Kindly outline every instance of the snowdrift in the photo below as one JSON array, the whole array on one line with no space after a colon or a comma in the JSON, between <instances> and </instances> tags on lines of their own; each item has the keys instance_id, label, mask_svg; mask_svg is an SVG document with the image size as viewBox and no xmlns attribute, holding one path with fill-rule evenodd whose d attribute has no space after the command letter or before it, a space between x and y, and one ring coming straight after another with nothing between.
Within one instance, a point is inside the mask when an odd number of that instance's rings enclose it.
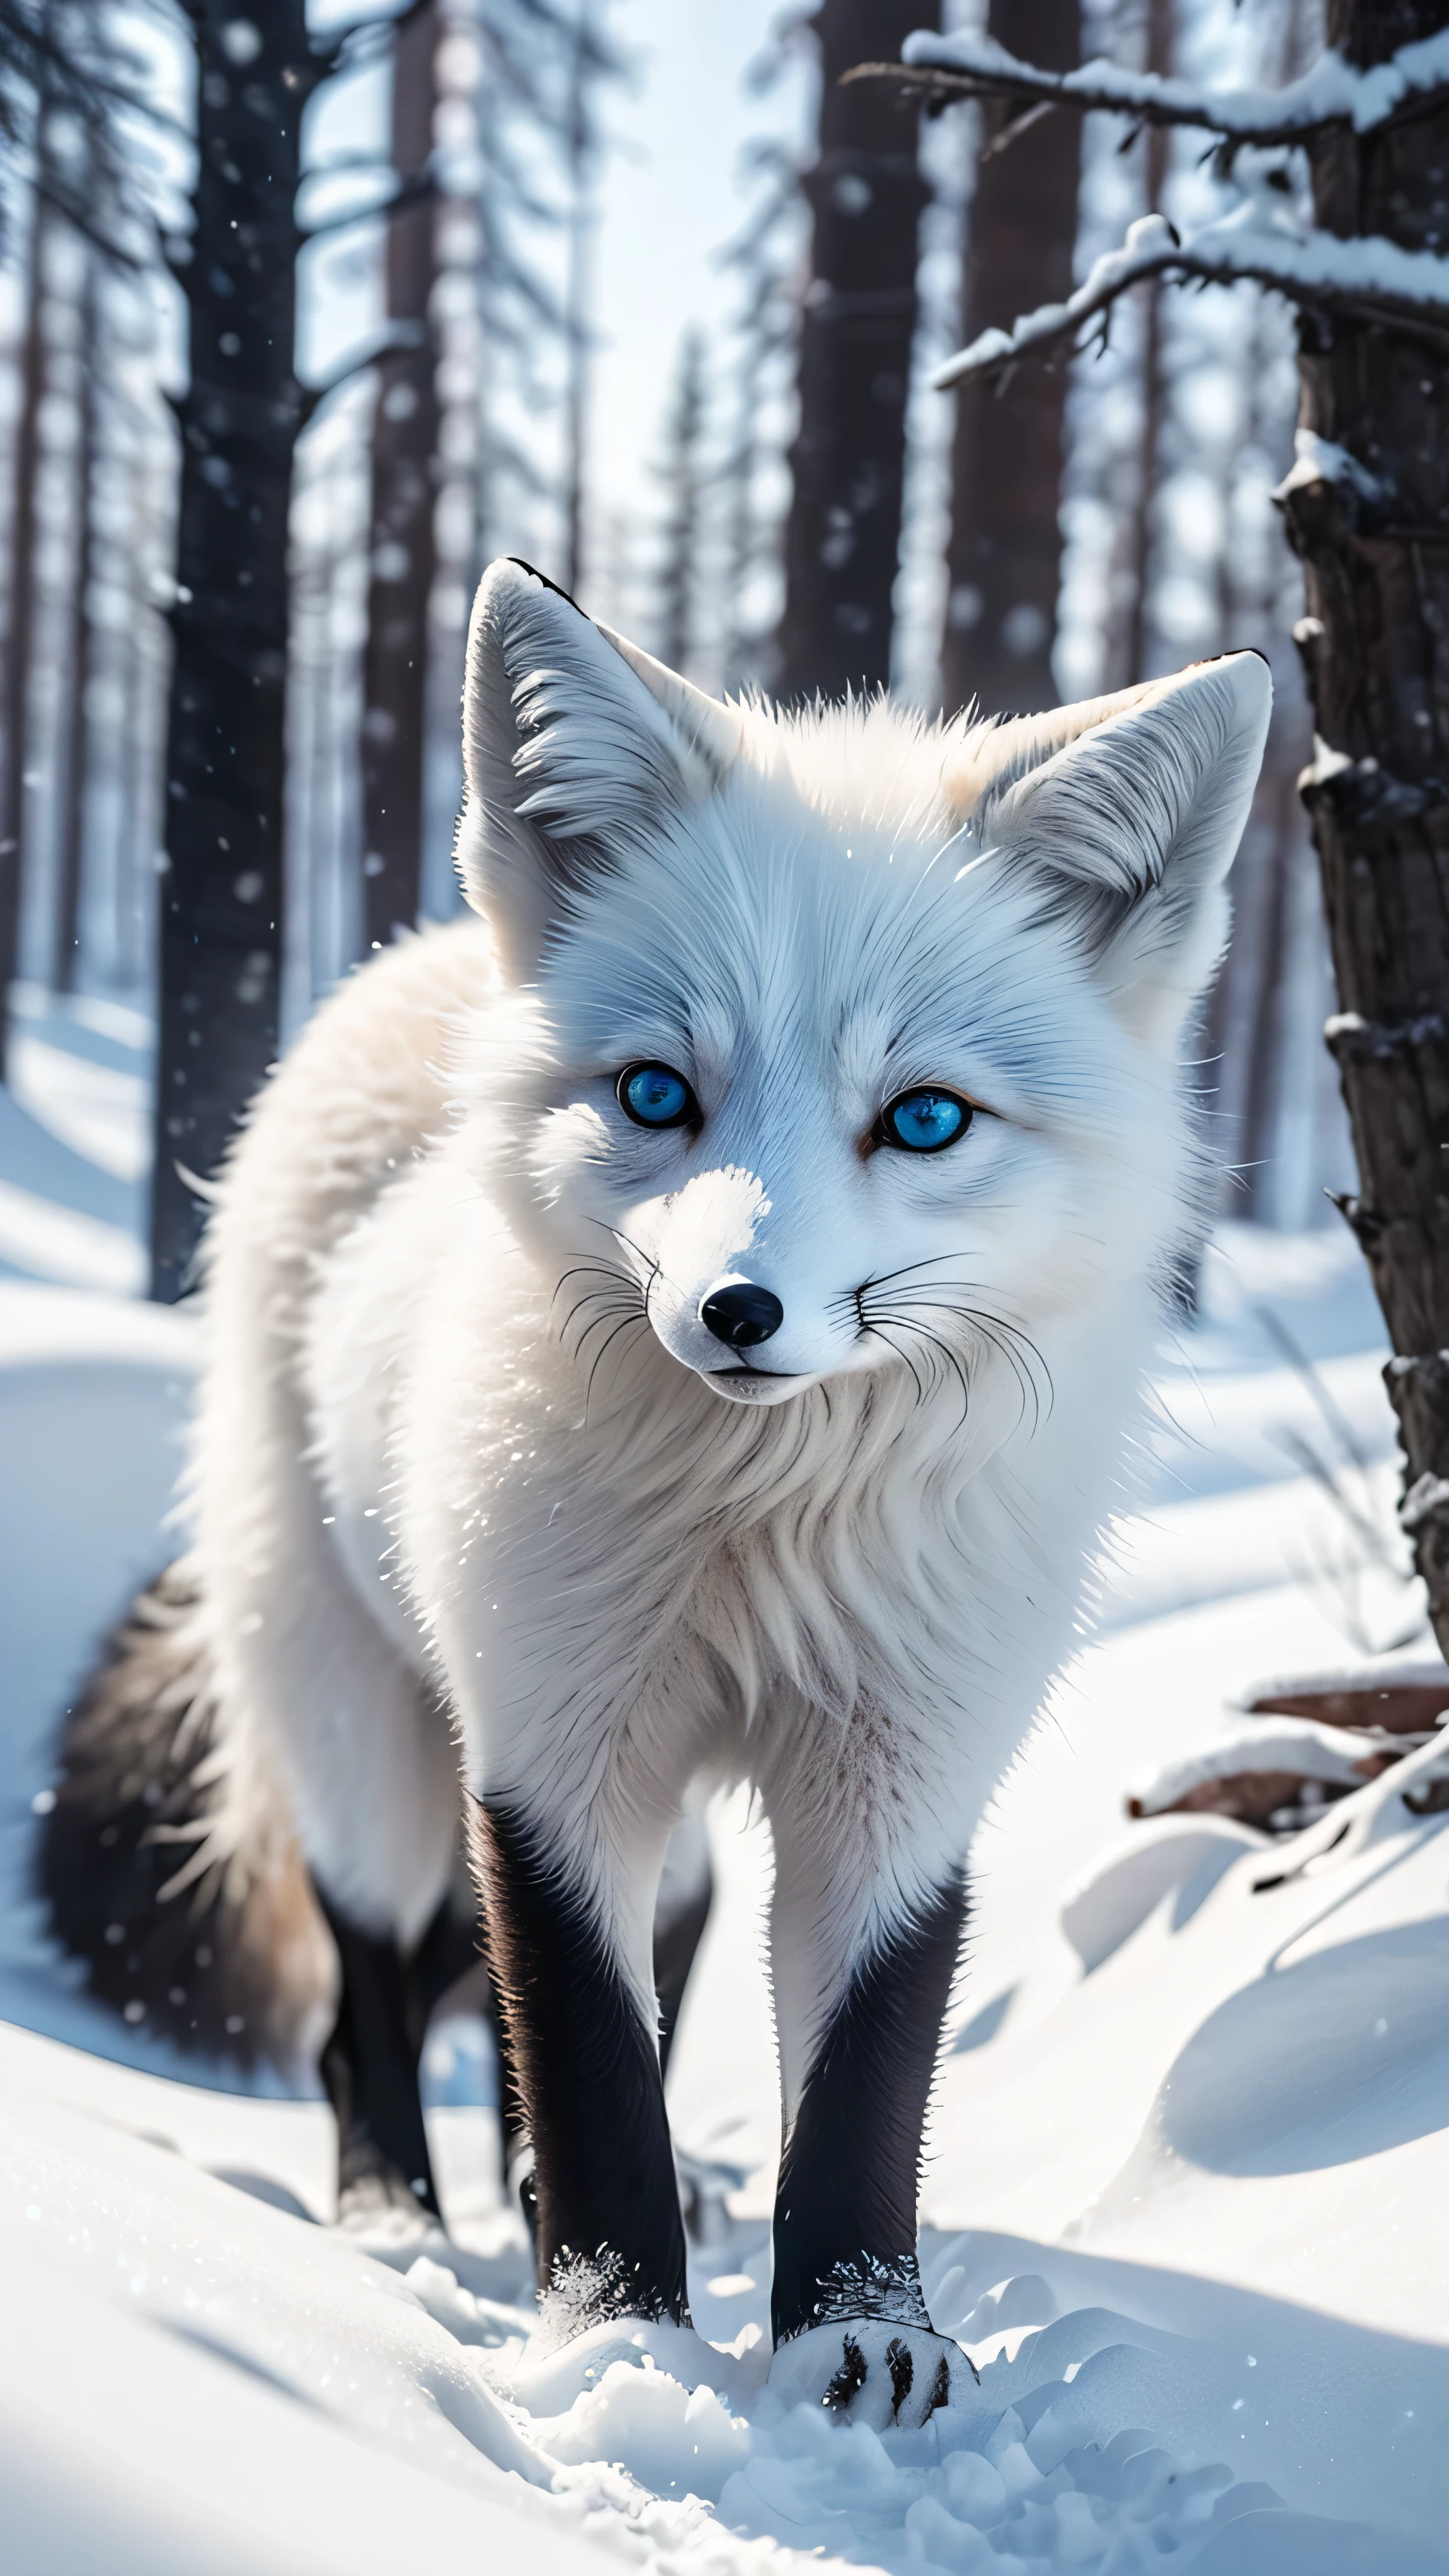
<instances>
[{"instance_id":1,"label":"snowdrift","mask_svg":"<svg viewBox=\"0 0 1449 2576\"><path fill-rule=\"evenodd\" d=\"M721 1894L677 2046L671 2097L680 2138L706 2168L726 2147L749 2176L692 2262L694 2332L603 2333L530 2372L522 2233L498 2203L491 2071L475 2027L440 2028L427 2061L449 2237L373 2247L330 2229L330 2134L323 2104L231 2091L97 2013L50 1955L24 1876L35 1801L46 1796L51 1728L100 1631L161 1559L195 1339L188 1318L73 1289L0 1284L0 2141L0 2472L7 2570L40 2571L343 2571L526 2563L563 2576L614 2555L734 2576L809 2555L894 2571L1201 2570L1204 2576L1413 2576L1449 2565L1449 2249L1438 2217L1449 2125L1449 1820L1415 1795L1441 1748L1429 1741L1288 1836L1203 1813L1124 1819L1127 1784L1212 1742L1257 1674L1335 1667L1378 1646L1426 1658L1410 1590L1346 1541L1341 1517L1291 1445L1323 1434L1303 1379L1259 1325L1263 1299L1291 1323L1353 1432L1367 1484L1393 1472L1372 1315L1356 1267L1331 1240L1277 1246L1241 1232L1209 1266L1208 1316L1164 1374L1141 1511L1116 1536L1102 1639L1078 1658L978 1842L973 1943L933 2119L923 2258L934 2321L962 2338L981 2373L978 2396L917 2432L877 2432L789 2404L765 2383L775 2078L756 1932L769 1855L737 1803L712 1819Z\"/></svg>"}]
</instances>

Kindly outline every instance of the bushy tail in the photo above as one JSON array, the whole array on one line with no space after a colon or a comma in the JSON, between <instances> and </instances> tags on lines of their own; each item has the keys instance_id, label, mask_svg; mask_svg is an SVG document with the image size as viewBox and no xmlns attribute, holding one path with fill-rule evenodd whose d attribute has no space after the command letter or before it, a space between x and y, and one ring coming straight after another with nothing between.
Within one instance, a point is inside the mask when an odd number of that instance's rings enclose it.
<instances>
[{"instance_id":1,"label":"bushy tail","mask_svg":"<svg viewBox=\"0 0 1449 2576\"><path fill-rule=\"evenodd\" d=\"M252 1791L245 1831L228 1828L236 1808L233 1754L224 1743L196 1566L183 1558L137 1598L64 1726L53 1803L41 1826L36 1878L54 1937L87 1968L90 1991L135 2027L248 2068L263 2059L292 2074L321 2039L335 1976L334 1955L282 1800Z\"/></svg>"}]
</instances>

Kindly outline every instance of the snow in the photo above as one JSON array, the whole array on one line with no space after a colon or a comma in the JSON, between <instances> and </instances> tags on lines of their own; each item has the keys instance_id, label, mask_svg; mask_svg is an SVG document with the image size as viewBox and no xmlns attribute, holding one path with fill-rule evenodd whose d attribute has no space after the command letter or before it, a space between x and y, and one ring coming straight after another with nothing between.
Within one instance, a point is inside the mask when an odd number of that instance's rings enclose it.
<instances>
[{"instance_id":1,"label":"snow","mask_svg":"<svg viewBox=\"0 0 1449 2576\"><path fill-rule=\"evenodd\" d=\"M1338 483L1351 488L1357 496L1371 503L1382 503L1386 497L1385 484L1339 443L1325 439L1311 429L1300 426L1295 430L1295 463L1276 488L1273 497L1280 502L1287 494L1304 486L1321 483Z\"/></svg>"},{"instance_id":2,"label":"snow","mask_svg":"<svg viewBox=\"0 0 1449 2576\"><path fill-rule=\"evenodd\" d=\"M711 1815L719 1893L670 2072L676 2134L703 2168L728 2155L747 2174L690 2258L694 2328L602 2329L552 2355L527 2352L526 2246L499 2198L491 2067L476 2023L435 2028L427 2054L428 2120L451 2234L377 2244L331 2229L331 2133L323 2103L234 2088L98 2014L50 1955L26 1889L26 1849L56 1713L127 1594L177 1543L165 1523L196 1347L189 1317L38 1278L0 1280L0 2012L0 2470L7 2576L234 2576L528 2563L553 2576L622 2557L667 2576L757 2576L804 2560L1012 2576L1069 2567L1118 2576L1171 2562L1213 2576L1408 2576L1449 2567L1449 2243L1439 2222L1449 2110L1447 1818L1414 1805L1446 1752L1432 1740L1290 1838L1195 1814L1125 1822L1130 1782L1215 1740L1262 1675L1360 1665L1367 1632L1384 1673L1431 1656L1414 1587L1394 1567L1392 1435L1376 1314L1348 1230L1287 1239L1226 1227L1203 1262L1200 1316L1163 1343L1154 1415L1115 1537L1104 1626L1064 1678L976 1844L970 1968L951 2018L924 2193L923 2275L936 2324L965 2342L981 2384L921 2431L832 2420L768 2368L768 2225L775 2138L773 2055L757 1935L769 1850L739 1798ZM32 1155L27 1188L78 1189L76 1146L43 1125L40 1103L0 1144Z\"/></svg>"},{"instance_id":3,"label":"snow","mask_svg":"<svg viewBox=\"0 0 1449 2576\"><path fill-rule=\"evenodd\" d=\"M148 1100L152 1031L141 1013L100 997L53 998L23 983L14 988L8 1086L0 1089L0 1274L39 1277L126 1297L144 1293L146 1268L141 1239L149 1148Z\"/></svg>"},{"instance_id":4,"label":"snow","mask_svg":"<svg viewBox=\"0 0 1449 2576\"><path fill-rule=\"evenodd\" d=\"M975 78L982 89L1076 102L1080 107L1130 115L1154 110L1163 121L1199 126L1242 141L1290 140L1328 123L1343 122L1363 134L1386 122L1404 103L1449 85L1449 33L1442 32L1405 47L1387 61L1359 70L1331 49L1322 53L1305 76L1284 87L1198 85L1155 73L1137 73L1101 57L1066 73L1042 72L1020 61L987 34L964 29L943 34L921 30L906 38L901 60L915 68L939 68Z\"/></svg>"},{"instance_id":5,"label":"snow","mask_svg":"<svg viewBox=\"0 0 1449 2576\"><path fill-rule=\"evenodd\" d=\"M1098 258L1082 285L1064 302L1044 306L1017 318L1009 331L991 328L936 369L930 382L941 391L969 375L990 372L1072 335L1081 325L1105 313L1122 294L1142 279L1171 273L1223 284L1249 278L1300 304L1371 306L1386 317L1412 320L1449 311L1449 261L1430 251L1410 251L1379 235L1342 237L1319 230L1298 231L1287 211L1280 213L1265 191L1255 190L1225 215L1181 239L1161 214L1145 215L1129 226L1123 246Z\"/></svg>"}]
</instances>

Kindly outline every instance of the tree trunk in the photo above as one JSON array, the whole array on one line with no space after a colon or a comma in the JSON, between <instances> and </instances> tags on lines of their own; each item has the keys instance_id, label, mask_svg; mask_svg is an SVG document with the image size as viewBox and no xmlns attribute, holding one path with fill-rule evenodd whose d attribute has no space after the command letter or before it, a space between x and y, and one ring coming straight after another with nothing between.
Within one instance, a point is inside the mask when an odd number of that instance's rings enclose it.
<instances>
[{"instance_id":1,"label":"tree trunk","mask_svg":"<svg viewBox=\"0 0 1449 2576\"><path fill-rule=\"evenodd\" d=\"M1142 409L1136 513L1130 534L1131 590L1122 679L1129 685L1149 676L1149 601L1153 547L1152 513L1157 491L1157 467L1164 403L1161 282L1154 277L1139 290L1143 304ZM1163 77L1171 75L1173 52L1173 0L1148 0L1146 70ZM1145 213L1160 212L1168 173L1170 136L1164 127L1148 127L1145 138Z\"/></svg>"},{"instance_id":2,"label":"tree trunk","mask_svg":"<svg viewBox=\"0 0 1449 2576\"><path fill-rule=\"evenodd\" d=\"M90 742L86 702L92 668L89 598L93 561L94 514L92 496L96 442L95 370L99 316L94 254L86 244L81 306L75 488L76 525L72 579L67 682L69 709L57 850L58 874L52 978L56 991L74 991L79 947Z\"/></svg>"},{"instance_id":3,"label":"tree trunk","mask_svg":"<svg viewBox=\"0 0 1449 2576\"><path fill-rule=\"evenodd\" d=\"M660 656L669 668L686 672L693 646L693 612L699 569L701 482L700 451L704 415L703 348L700 334L690 329L683 340L665 472L668 500L660 583Z\"/></svg>"},{"instance_id":4,"label":"tree trunk","mask_svg":"<svg viewBox=\"0 0 1449 2576\"><path fill-rule=\"evenodd\" d=\"M436 273L434 204L428 196L392 219L386 256L387 318L411 339L381 360L374 430L371 558L362 745L364 854L363 921L365 949L388 945L397 930L416 924L420 898L430 596L436 568L435 517L439 410L430 305ZM432 150L439 15L436 5L404 20L397 35L392 114L392 163L399 180L416 180L425 174Z\"/></svg>"},{"instance_id":5,"label":"tree trunk","mask_svg":"<svg viewBox=\"0 0 1449 2576\"><path fill-rule=\"evenodd\" d=\"M1449 443L1449 352L1442 337L1411 337L1371 323L1303 321L1301 422L1352 460L1339 473L1293 481L1284 499L1290 538L1305 564L1308 616L1299 629L1322 749L1305 783L1321 865L1340 1007L1327 1028L1353 1130L1361 1192L1343 1208L1367 1256L1396 1356L1386 1372L1407 1459L1402 1523L1412 1540L1440 1647L1449 1655L1449 1021ZM1314 142L1311 158L1317 222L1338 235L1380 234L1414 250L1444 250L1449 106L1442 103L1363 136L1332 128ZM1362 66L1449 24L1447 0L1328 0L1326 40Z\"/></svg>"},{"instance_id":6,"label":"tree trunk","mask_svg":"<svg viewBox=\"0 0 1449 2576\"><path fill-rule=\"evenodd\" d=\"M19 962L27 792L25 782L35 599L35 505L40 453L39 418L45 391L44 260L48 221L38 188L34 200L28 276L25 337L22 350L10 537L8 632L6 650L5 755L3 803L0 807L0 1081L5 1078L10 1026L10 997ZM41 152L45 150L42 109Z\"/></svg>"},{"instance_id":7,"label":"tree trunk","mask_svg":"<svg viewBox=\"0 0 1449 2576\"><path fill-rule=\"evenodd\" d=\"M572 598L579 595L583 571L583 494L587 383L590 332L589 291L589 254L594 215L590 202L590 130L587 93L587 0L581 0L573 29L566 144L569 193L567 281L564 314L565 365L564 586Z\"/></svg>"},{"instance_id":8,"label":"tree trunk","mask_svg":"<svg viewBox=\"0 0 1449 2576\"><path fill-rule=\"evenodd\" d=\"M940 0L823 0L813 19L822 65L819 155L802 184L813 214L811 277L802 315L799 357L800 426L790 455L794 490L786 537L786 604L780 633L777 687L781 696L841 695L847 688L888 683L904 477L905 415L917 314L917 234L927 190L917 168L918 109L885 82L839 87L841 73L857 62L894 60L914 27L940 28Z\"/></svg>"},{"instance_id":9,"label":"tree trunk","mask_svg":"<svg viewBox=\"0 0 1449 2576\"><path fill-rule=\"evenodd\" d=\"M152 1295L171 1302L187 1287L202 1213L185 1171L209 1178L276 1051L281 957L284 732L288 623L288 516L302 398L293 373L300 125L307 99L327 66L308 47L303 0L267 0L239 19L226 0L191 0L198 45L198 158L191 257L181 273L190 313L190 383L177 409L183 447L166 762L166 871L161 880L159 1058L152 1219Z\"/></svg>"},{"instance_id":10,"label":"tree trunk","mask_svg":"<svg viewBox=\"0 0 1449 2576\"><path fill-rule=\"evenodd\" d=\"M953 453L947 616L943 647L943 694L949 709L975 697L982 714L1040 711L1057 703L1051 663L1062 548L1059 515L1067 368L1023 368L1000 388L968 379L959 389ZM1000 152L983 148L970 207L960 343L1071 293L1082 141L1080 119L1057 113L1037 122ZM1080 62L1080 0L992 0L987 32L1008 50L1046 69L1068 70Z\"/></svg>"}]
</instances>

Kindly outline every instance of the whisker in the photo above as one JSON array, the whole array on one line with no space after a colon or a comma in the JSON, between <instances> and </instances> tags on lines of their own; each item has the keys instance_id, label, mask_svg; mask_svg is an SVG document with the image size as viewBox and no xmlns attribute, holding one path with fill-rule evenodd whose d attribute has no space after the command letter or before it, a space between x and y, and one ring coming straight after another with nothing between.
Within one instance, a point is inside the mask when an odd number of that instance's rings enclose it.
<instances>
[{"instance_id":1,"label":"whisker","mask_svg":"<svg viewBox=\"0 0 1449 2576\"><path fill-rule=\"evenodd\" d=\"M637 1244L620 1229L602 1220L590 1219L603 1230L609 1232L619 1243L635 1253L648 1269L649 1275L643 1287L643 1313L646 1320L649 1316L649 1302L654 1284L662 1274L661 1262Z\"/></svg>"},{"instance_id":2,"label":"whisker","mask_svg":"<svg viewBox=\"0 0 1449 2576\"><path fill-rule=\"evenodd\" d=\"M555 1288L552 1303L556 1301L567 1282L578 1276L593 1275L631 1286L637 1285L631 1274L618 1265L604 1262L585 1262L571 1266L561 1274Z\"/></svg>"},{"instance_id":3,"label":"whisker","mask_svg":"<svg viewBox=\"0 0 1449 2576\"><path fill-rule=\"evenodd\" d=\"M612 1321L645 1320L641 1307L636 1302L626 1306L616 1302L607 1307L601 1315L595 1317L580 1333L574 1346L572 1356L576 1362L580 1360L586 1343L593 1333Z\"/></svg>"},{"instance_id":4,"label":"whisker","mask_svg":"<svg viewBox=\"0 0 1449 2576\"><path fill-rule=\"evenodd\" d=\"M921 1284L895 1292L890 1309L905 1318L901 1310L942 1309L955 1314L1001 1354L1015 1372L1022 1394L1023 1410L1029 1393L1034 1413L1033 1431L1039 1428L1043 1417L1042 1386L1038 1384L1037 1371L1045 1387L1048 1412L1054 1402L1054 1381L1044 1356L1027 1331L1006 1317L971 1303L956 1306ZM939 1282L941 1289L955 1288L969 1295L977 1283L965 1279Z\"/></svg>"},{"instance_id":5,"label":"whisker","mask_svg":"<svg viewBox=\"0 0 1449 2576\"><path fill-rule=\"evenodd\" d=\"M635 1313L616 1325L601 1346L591 1366L585 1392L585 1423L587 1419L594 1380L601 1362L614 1341L632 1325L644 1325L647 1330L647 1317L642 1313Z\"/></svg>"},{"instance_id":6,"label":"whisker","mask_svg":"<svg viewBox=\"0 0 1449 2576\"><path fill-rule=\"evenodd\" d=\"M918 1373L908 1351L903 1349L891 1339L889 1332L876 1322L867 1322L863 1329L874 1337L882 1339L895 1354L902 1359L915 1382L918 1404L925 1402L925 1392Z\"/></svg>"},{"instance_id":7,"label":"whisker","mask_svg":"<svg viewBox=\"0 0 1449 2576\"><path fill-rule=\"evenodd\" d=\"M956 1377L963 1396L962 1425L969 1415L970 1392L969 1382L959 1357L943 1339L918 1323L909 1320L890 1309L889 1320L901 1333L911 1336L932 1351Z\"/></svg>"}]
</instances>

